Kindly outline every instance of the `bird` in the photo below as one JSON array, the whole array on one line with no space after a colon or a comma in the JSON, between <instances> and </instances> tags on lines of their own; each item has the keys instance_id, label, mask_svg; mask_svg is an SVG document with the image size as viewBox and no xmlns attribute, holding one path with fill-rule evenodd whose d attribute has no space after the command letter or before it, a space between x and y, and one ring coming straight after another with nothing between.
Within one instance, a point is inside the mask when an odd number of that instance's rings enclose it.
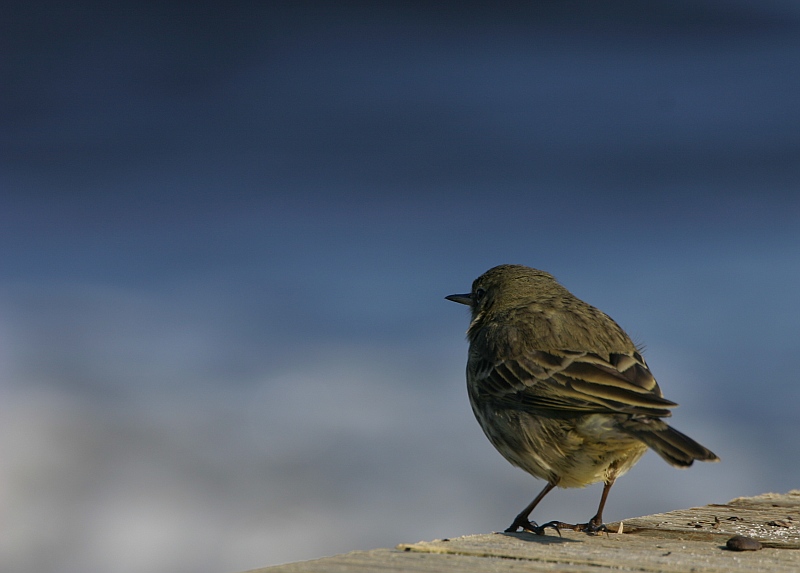
<instances>
[{"instance_id":1,"label":"bird","mask_svg":"<svg viewBox=\"0 0 800 573\"><path fill-rule=\"evenodd\" d=\"M544 536L545 528L569 528L590 533L607 530L602 517L608 494L616 479L631 469L649 447L673 467L688 468L695 460L720 461L716 454L663 421L677 404L665 398L642 355L642 351L611 317L570 293L548 272L521 265L498 265L474 280L470 293L448 295L446 299L469 306L472 318L467 332L469 347L466 374L469 400L475 416L488 439L507 461L547 483L543 489L515 518L505 532L527 531ZM541 526L529 519L536 505L555 487L572 489L599 482L604 484L597 512L585 523L573 524L553 520Z\"/></svg>"}]
</instances>

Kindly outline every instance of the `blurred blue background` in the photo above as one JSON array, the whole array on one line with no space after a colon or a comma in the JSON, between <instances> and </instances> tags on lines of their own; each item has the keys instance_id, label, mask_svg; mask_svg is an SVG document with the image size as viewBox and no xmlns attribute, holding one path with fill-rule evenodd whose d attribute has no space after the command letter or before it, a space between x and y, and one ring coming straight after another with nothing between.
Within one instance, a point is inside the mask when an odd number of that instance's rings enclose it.
<instances>
[{"instance_id":1,"label":"blurred blue background","mask_svg":"<svg viewBox=\"0 0 800 573\"><path fill-rule=\"evenodd\" d=\"M11 2L0 25L0 513L0 559L6 572L230 572L345 551L503 529L544 484L506 463L485 439L468 406L465 381L467 309L443 300L496 263L521 263L550 271L573 292L613 316L640 343L667 397L680 403L672 423L721 455L723 461L678 472L651 453L612 490L605 516L608 521L800 486L800 386L797 381L800 263L800 12L797 2L696 1L661 2L416 3L412 2ZM534 519L584 520L594 514L601 487L556 491L537 508Z\"/></svg>"}]
</instances>

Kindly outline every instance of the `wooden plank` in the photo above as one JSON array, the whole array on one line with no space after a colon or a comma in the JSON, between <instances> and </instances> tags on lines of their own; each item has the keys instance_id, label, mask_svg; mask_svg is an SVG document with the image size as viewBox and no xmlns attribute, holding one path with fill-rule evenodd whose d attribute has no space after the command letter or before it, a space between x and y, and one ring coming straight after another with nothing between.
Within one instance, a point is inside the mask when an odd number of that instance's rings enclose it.
<instances>
[{"instance_id":1,"label":"wooden plank","mask_svg":"<svg viewBox=\"0 0 800 573\"><path fill-rule=\"evenodd\" d=\"M610 571L656 573L719 573L733 571L767 571L779 573L798 573L800 566L800 490L785 494L769 494L748 498L738 498L726 504L700 507L625 520L622 533L591 535L570 531L542 536L525 533L494 533L399 545L395 548L353 552L317 560L294 563L256 570L250 573L351 572L371 571L394 572L463 571L467 573L482 571L513 571L550 572L555 571L581 573ZM761 541L765 549L752 552L736 552L725 549L725 541L735 534L749 535ZM620 524L609 524L609 530L616 532Z\"/></svg>"},{"instance_id":2,"label":"wooden plank","mask_svg":"<svg viewBox=\"0 0 800 573\"><path fill-rule=\"evenodd\" d=\"M563 538L518 533L508 534L480 535L455 539L445 543L441 542L420 543L409 546L412 551L449 553L525 562L526 571L549 571L554 569L566 571L636 571L658 573L700 572L715 573L726 571L763 571L795 573L800 570L800 552L774 548L753 552L739 553L726 550L724 543L693 539L694 533L687 533L684 538L674 537L662 539L649 536L612 534L589 536L571 531L563 533Z\"/></svg>"},{"instance_id":3,"label":"wooden plank","mask_svg":"<svg viewBox=\"0 0 800 573\"><path fill-rule=\"evenodd\" d=\"M726 504L716 504L636 518L624 521L626 532L660 537L683 536L691 533L693 539L705 539L712 541L723 542L732 536L738 534L758 539L765 547L792 549L800 549L800 490L793 490L786 494L776 494L770 493L752 497L737 498ZM609 524L610 529L615 530L619 524Z\"/></svg>"}]
</instances>

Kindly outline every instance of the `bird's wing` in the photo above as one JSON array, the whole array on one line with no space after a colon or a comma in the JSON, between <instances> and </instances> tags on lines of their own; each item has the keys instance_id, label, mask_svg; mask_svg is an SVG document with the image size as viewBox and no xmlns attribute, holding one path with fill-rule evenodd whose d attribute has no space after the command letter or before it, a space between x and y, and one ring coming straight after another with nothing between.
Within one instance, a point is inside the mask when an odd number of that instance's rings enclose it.
<instances>
[{"instance_id":1,"label":"bird's wing","mask_svg":"<svg viewBox=\"0 0 800 573\"><path fill-rule=\"evenodd\" d=\"M527 410L544 410L579 413L585 412L624 413L660 417L670 416L670 409L678 404L663 398L656 382L640 354L636 352L601 355L595 353L564 350L528 352L524 357L493 363L486 360L478 360L473 369L473 378L479 395L505 407Z\"/></svg>"}]
</instances>

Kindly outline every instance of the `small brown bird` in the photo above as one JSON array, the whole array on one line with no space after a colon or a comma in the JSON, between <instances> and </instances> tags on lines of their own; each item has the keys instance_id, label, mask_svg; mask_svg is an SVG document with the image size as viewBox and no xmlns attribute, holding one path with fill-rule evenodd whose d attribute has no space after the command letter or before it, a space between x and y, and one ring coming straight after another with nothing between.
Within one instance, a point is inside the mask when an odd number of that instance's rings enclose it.
<instances>
[{"instance_id":1,"label":"small brown bird","mask_svg":"<svg viewBox=\"0 0 800 573\"><path fill-rule=\"evenodd\" d=\"M467 385L472 410L490 442L509 462L548 483L540 493L514 520L507 532L523 529L542 535L545 527L567 527L592 533L604 529L602 513L610 489L616 479L630 469L650 447L668 463L681 469L692 465L694 460L719 461L714 453L662 421L677 404L664 398L640 351L618 324L604 313L574 296L546 272L519 265L503 265L492 268L473 282L471 293L450 295L446 299L470 306L472 318L467 334L470 343L467 367ZM587 523L575 525L555 521L539 526L528 518L542 498L555 487L581 487L601 481L605 484L597 512Z\"/></svg>"}]
</instances>

